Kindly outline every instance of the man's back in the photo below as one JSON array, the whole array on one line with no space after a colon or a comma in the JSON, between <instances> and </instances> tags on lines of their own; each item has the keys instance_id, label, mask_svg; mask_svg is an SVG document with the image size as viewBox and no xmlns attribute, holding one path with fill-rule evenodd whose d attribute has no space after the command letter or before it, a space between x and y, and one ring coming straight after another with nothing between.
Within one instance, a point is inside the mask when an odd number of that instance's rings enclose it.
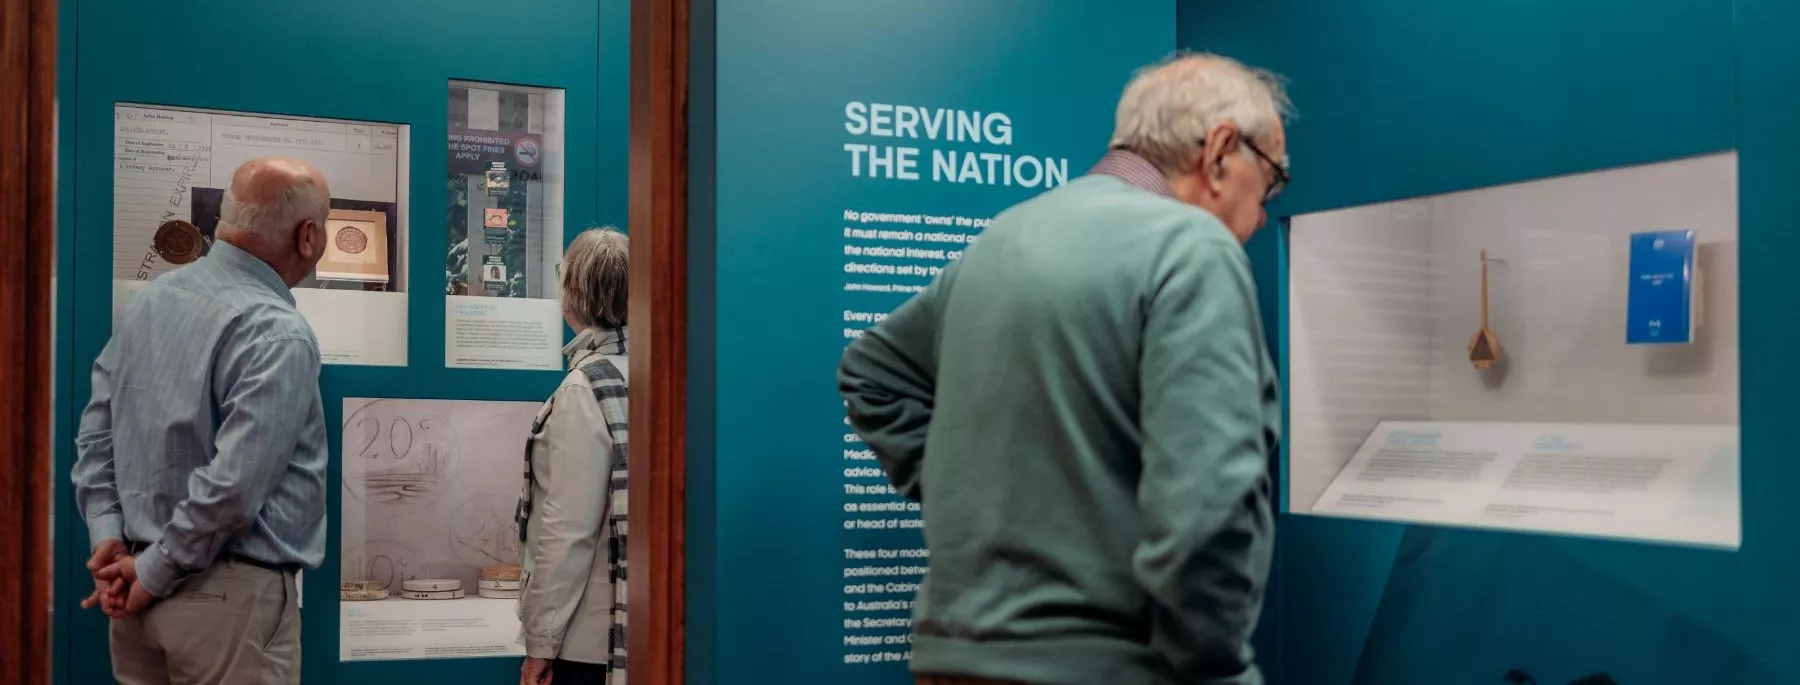
<instances>
[{"instance_id":1,"label":"man's back","mask_svg":"<svg viewBox=\"0 0 1800 685\"><path fill-rule=\"evenodd\" d=\"M325 252L331 199L329 185L316 167L297 159L261 156L236 167L225 190L210 254L148 283L132 300L91 370L92 395L80 418L72 476L76 502L94 548L87 564L97 588L82 606L101 606L110 618L109 645L114 677L122 683L300 683L299 570L318 566L324 558L327 445L319 383L321 359L313 332L298 311L290 287L313 274Z\"/></svg>"},{"instance_id":2,"label":"man's back","mask_svg":"<svg viewBox=\"0 0 1800 685\"><path fill-rule=\"evenodd\" d=\"M950 272L846 355L846 376L879 375L887 363L864 364L890 342L930 371L931 396L922 463L910 463L877 434L869 439L903 493L923 500L932 567L915 609L914 669L919 672L1044 683L1260 682L1243 643L1254 623L1271 542L1266 456L1280 418L1272 369L1262 345L1247 262L1237 241L1210 214L1106 176L1089 176L1002 213ZM880 415L883 401L861 404L849 393L853 418Z\"/></svg>"},{"instance_id":3,"label":"man's back","mask_svg":"<svg viewBox=\"0 0 1800 685\"><path fill-rule=\"evenodd\" d=\"M221 242L207 258L158 278L135 295L95 368L94 400L84 413L77 448L112 460L82 459L74 474L95 540L119 537L107 529L117 525L125 540L152 544L138 560L138 573L159 592L179 578L198 572L224 552L272 565L316 566L322 561L326 522L324 481L327 452L317 380L319 358L313 335L277 276L254 257ZM183 524L165 532L171 520Z\"/></svg>"}]
</instances>

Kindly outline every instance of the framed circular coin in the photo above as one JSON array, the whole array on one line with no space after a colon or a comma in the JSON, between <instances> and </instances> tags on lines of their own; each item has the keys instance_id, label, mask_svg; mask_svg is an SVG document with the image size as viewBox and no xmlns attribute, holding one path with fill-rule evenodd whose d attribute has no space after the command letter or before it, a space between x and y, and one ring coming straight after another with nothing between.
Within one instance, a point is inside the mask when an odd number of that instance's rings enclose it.
<instances>
[{"instance_id":1,"label":"framed circular coin","mask_svg":"<svg viewBox=\"0 0 1800 685\"><path fill-rule=\"evenodd\" d=\"M343 226L336 232L335 243L339 250L352 255L359 254L368 248L369 238L363 231L353 226Z\"/></svg>"},{"instance_id":2,"label":"framed circular coin","mask_svg":"<svg viewBox=\"0 0 1800 685\"><path fill-rule=\"evenodd\" d=\"M153 236L153 247L158 256L168 263L176 265L183 265L197 260L207 252L207 244L200 230L188 221L177 219L161 223Z\"/></svg>"}]
</instances>

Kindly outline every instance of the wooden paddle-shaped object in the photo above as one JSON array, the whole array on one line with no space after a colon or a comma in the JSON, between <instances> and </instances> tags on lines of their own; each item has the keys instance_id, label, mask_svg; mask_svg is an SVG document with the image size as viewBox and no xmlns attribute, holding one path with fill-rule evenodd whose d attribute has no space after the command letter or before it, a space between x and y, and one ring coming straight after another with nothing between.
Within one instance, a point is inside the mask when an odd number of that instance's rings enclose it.
<instances>
[{"instance_id":1,"label":"wooden paddle-shaped object","mask_svg":"<svg viewBox=\"0 0 1800 685\"><path fill-rule=\"evenodd\" d=\"M1485 248L1481 250L1480 329L1469 341L1469 360L1476 369L1483 370L1491 368L1500 357L1501 347L1498 337L1488 326L1489 313L1488 298L1488 254Z\"/></svg>"}]
</instances>

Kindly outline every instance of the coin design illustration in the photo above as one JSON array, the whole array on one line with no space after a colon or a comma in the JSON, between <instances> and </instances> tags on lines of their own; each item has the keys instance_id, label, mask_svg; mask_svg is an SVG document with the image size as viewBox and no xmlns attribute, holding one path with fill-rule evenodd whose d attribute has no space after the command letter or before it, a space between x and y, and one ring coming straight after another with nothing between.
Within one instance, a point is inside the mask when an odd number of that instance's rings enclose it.
<instances>
[{"instance_id":1,"label":"coin design illustration","mask_svg":"<svg viewBox=\"0 0 1800 685\"><path fill-rule=\"evenodd\" d=\"M207 245L199 229L188 221L176 219L162 223L155 232L153 242L154 251L166 262L176 265L182 265L195 261L206 253Z\"/></svg>"},{"instance_id":2,"label":"coin design illustration","mask_svg":"<svg viewBox=\"0 0 1800 685\"><path fill-rule=\"evenodd\" d=\"M338 231L335 238L336 245L339 250L352 255L359 254L368 248L369 241L368 236L361 230L353 226L343 226Z\"/></svg>"}]
</instances>

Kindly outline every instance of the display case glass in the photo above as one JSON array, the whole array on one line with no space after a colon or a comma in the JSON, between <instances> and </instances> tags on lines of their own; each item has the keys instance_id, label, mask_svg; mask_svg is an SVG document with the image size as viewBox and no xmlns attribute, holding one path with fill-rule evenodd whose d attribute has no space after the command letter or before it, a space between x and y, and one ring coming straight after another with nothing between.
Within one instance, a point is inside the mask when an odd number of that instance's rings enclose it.
<instances>
[{"instance_id":1,"label":"display case glass","mask_svg":"<svg viewBox=\"0 0 1800 685\"><path fill-rule=\"evenodd\" d=\"M1646 540L1735 548L1740 542L1737 197L1736 154L1726 153L1292 217L1287 236L1286 352L1289 399L1286 506L1289 512Z\"/></svg>"},{"instance_id":2,"label":"display case glass","mask_svg":"<svg viewBox=\"0 0 1800 685\"><path fill-rule=\"evenodd\" d=\"M449 89L445 279L446 305L445 355L449 368L560 369L563 324L557 271L563 243L564 143L564 92L558 89L453 81Z\"/></svg>"},{"instance_id":3,"label":"display case glass","mask_svg":"<svg viewBox=\"0 0 1800 685\"><path fill-rule=\"evenodd\" d=\"M133 294L158 276L200 259L213 248L224 196L234 170L244 162L267 155L297 158L313 164L326 177L332 193L326 254L314 274L293 289L296 305L314 329L325 363L396 366L407 364L407 194L409 127L404 125L118 103L114 108L113 175L113 269L115 322Z\"/></svg>"},{"instance_id":4,"label":"display case glass","mask_svg":"<svg viewBox=\"0 0 1800 685\"><path fill-rule=\"evenodd\" d=\"M421 658L522 655L516 601L522 588L520 528L515 521L523 470L522 455L539 403L438 400L348 398L343 402L339 658L345 661Z\"/></svg>"}]
</instances>

